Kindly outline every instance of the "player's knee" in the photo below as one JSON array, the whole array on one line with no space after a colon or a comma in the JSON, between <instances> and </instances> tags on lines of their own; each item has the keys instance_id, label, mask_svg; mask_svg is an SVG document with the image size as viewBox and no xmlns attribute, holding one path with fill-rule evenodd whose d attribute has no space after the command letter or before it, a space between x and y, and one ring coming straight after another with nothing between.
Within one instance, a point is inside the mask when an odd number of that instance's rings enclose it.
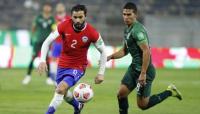
<instances>
[{"instance_id":1,"label":"player's knee","mask_svg":"<svg viewBox=\"0 0 200 114\"><path fill-rule=\"evenodd\" d=\"M117 95L118 99L124 98L128 97L127 96L126 92L120 91L119 91Z\"/></svg>"},{"instance_id":2,"label":"player's knee","mask_svg":"<svg viewBox=\"0 0 200 114\"><path fill-rule=\"evenodd\" d=\"M65 95L63 94L65 94L65 90L61 88L56 88L56 93L61 94Z\"/></svg>"},{"instance_id":3,"label":"player's knee","mask_svg":"<svg viewBox=\"0 0 200 114\"><path fill-rule=\"evenodd\" d=\"M120 90L119 90L117 95L118 99L122 98L126 98L128 96L129 92L128 88L124 86L121 86Z\"/></svg>"},{"instance_id":4,"label":"player's knee","mask_svg":"<svg viewBox=\"0 0 200 114\"><path fill-rule=\"evenodd\" d=\"M143 103L139 102L141 103L137 103L138 107L142 110L144 110L148 109L147 106L147 104L142 102Z\"/></svg>"}]
</instances>

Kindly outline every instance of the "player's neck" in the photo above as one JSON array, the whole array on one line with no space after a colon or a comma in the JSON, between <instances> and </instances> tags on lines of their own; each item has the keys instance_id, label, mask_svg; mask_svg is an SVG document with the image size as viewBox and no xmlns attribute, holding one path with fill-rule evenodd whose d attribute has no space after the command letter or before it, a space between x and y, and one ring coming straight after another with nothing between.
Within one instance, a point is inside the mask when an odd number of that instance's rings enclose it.
<instances>
[{"instance_id":1,"label":"player's neck","mask_svg":"<svg viewBox=\"0 0 200 114\"><path fill-rule=\"evenodd\" d=\"M46 19L47 19L52 15L49 13L43 13L43 17Z\"/></svg>"},{"instance_id":2,"label":"player's neck","mask_svg":"<svg viewBox=\"0 0 200 114\"><path fill-rule=\"evenodd\" d=\"M85 21L82 26L78 28L73 24L73 29L77 32L81 32L82 31L86 28L87 24Z\"/></svg>"},{"instance_id":3,"label":"player's neck","mask_svg":"<svg viewBox=\"0 0 200 114\"><path fill-rule=\"evenodd\" d=\"M131 27L133 24L134 26L135 21L136 23L137 21L135 18L132 23L126 26Z\"/></svg>"}]
</instances>

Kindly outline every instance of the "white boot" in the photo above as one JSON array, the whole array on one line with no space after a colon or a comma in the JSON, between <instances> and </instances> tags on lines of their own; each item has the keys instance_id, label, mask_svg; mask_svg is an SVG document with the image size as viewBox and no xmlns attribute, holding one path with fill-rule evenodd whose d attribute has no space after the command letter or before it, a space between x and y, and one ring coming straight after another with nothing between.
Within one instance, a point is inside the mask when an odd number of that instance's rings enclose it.
<instances>
[{"instance_id":1,"label":"white boot","mask_svg":"<svg viewBox=\"0 0 200 114\"><path fill-rule=\"evenodd\" d=\"M25 85L29 84L31 80L31 76L30 75L26 75L24 79L22 80L22 84Z\"/></svg>"},{"instance_id":2,"label":"white boot","mask_svg":"<svg viewBox=\"0 0 200 114\"><path fill-rule=\"evenodd\" d=\"M46 80L46 84L49 85L55 85L55 83L51 78L47 78Z\"/></svg>"}]
</instances>

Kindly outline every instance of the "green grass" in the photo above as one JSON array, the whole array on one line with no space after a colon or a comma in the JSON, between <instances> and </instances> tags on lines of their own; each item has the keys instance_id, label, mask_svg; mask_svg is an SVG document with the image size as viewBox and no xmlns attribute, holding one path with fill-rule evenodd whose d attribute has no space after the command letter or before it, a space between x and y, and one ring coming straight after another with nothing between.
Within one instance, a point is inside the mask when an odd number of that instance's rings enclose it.
<instances>
[{"instance_id":1,"label":"green grass","mask_svg":"<svg viewBox=\"0 0 200 114\"><path fill-rule=\"evenodd\" d=\"M26 70L24 69L0 69L0 114L44 114L50 102L53 95L54 90L54 86L47 86L45 83L45 76L39 76L36 71L34 71L32 80L30 84L26 86L21 85L21 81L24 77ZM179 88L183 95L183 101L179 101L174 98L170 98L158 105L148 110L144 111L139 110L136 105L136 100L135 91L133 91L129 97L129 102L130 106L129 110L130 114L191 114L199 114L200 112L199 104L200 104L200 69L184 69L180 70L166 69L158 69L157 72L157 76L153 83L152 94L160 92L166 89L168 84L173 83ZM100 85L95 85L93 81L97 71L97 69L88 69L85 76L81 81L91 84L94 90L95 94L93 100L86 104L81 114L118 114L118 107L116 98L116 94L122 77L126 69L109 69L106 71L106 75L104 83ZM57 110L56 114L73 114L73 108L69 105L63 102L63 103Z\"/></svg>"}]
</instances>

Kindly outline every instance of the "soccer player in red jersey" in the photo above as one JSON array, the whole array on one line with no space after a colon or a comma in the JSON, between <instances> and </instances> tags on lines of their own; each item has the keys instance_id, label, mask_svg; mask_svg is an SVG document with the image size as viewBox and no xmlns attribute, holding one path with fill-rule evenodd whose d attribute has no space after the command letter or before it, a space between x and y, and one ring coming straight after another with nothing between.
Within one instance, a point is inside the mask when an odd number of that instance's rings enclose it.
<instances>
[{"instance_id":1,"label":"soccer player in red jersey","mask_svg":"<svg viewBox=\"0 0 200 114\"><path fill-rule=\"evenodd\" d=\"M46 59L47 54L49 47L49 46L58 36L62 36L63 47L62 50L60 58L59 56L59 60L56 79L57 87L53 98L46 113L47 114L54 114L57 108L62 102L69 88L70 88L75 85L84 74L86 69L87 63L87 52L89 47L92 42L101 54L100 59L100 66L99 71L96 77L95 78L95 82L96 84L100 84L104 79L105 66L107 59L106 53L105 50L105 46L100 34L91 25L85 21L86 17L87 11L86 7L83 5L75 5L71 10L71 18L73 19L67 20L66 20L60 23L55 31L49 35L45 41L42 46L41 57L41 61L39 65L38 70L40 74L46 70L47 70ZM74 107L74 114L80 114L82 107L83 109L83 104L74 99L69 103Z\"/></svg>"}]
</instances>

